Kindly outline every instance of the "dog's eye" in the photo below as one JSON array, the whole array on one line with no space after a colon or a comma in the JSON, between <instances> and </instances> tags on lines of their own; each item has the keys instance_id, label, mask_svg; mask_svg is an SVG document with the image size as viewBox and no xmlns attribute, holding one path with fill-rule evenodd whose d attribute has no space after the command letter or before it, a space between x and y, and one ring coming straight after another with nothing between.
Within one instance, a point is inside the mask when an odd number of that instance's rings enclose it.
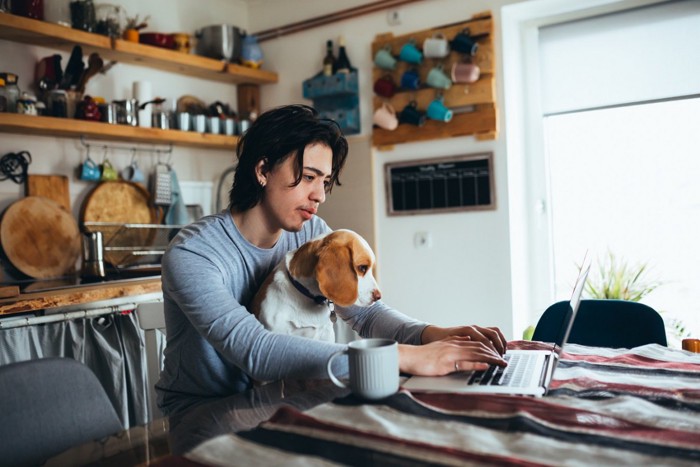
<instances>
[{"instance_id":1,"label":"dog's eye","mask_svg":"<svg viewBox=\"0 0 700 467\"><path fill-rule=\"evenodd\" d=\"M362 274L366 274L366 273L368 270L368 266L366 265L360 265L359 267L358 265L358 269Z\"/></svg>"}]
</instances>

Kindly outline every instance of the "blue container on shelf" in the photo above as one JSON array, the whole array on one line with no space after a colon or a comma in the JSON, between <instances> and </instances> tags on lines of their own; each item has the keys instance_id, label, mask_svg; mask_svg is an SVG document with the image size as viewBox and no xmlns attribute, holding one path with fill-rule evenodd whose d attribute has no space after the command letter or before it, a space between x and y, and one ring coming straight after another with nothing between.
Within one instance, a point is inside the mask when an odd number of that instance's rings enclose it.
<instances>
[{"instance_id":1,"label":"blue container on shelf","mask_svg":"<svg viewBox=\"0 0 700 467\"><path fill-rule=\"evenodd\" d=\"M302 87L303 97L312 100L314 106L322 117L329 118L336 121L345 135L356 134L360 133L359 91L358 80L358 74L355 70L350 73L338 73L331 76L325 76L321 73L304 81Z\"/></svg>"},{"instance_id":2,"label":"blue container on shelf","mask_svg":"<svg viewBox=\"0 0 700 467\"><path fill-rule=\"evenodd\" d=\"M349 73L338 73L331 76L326 76L319 74L303 82L303 96L307 99L315 99L321 97L332 96L342 94L358 94L358 75L356 71Z\"/></svg>"}]
</instances>

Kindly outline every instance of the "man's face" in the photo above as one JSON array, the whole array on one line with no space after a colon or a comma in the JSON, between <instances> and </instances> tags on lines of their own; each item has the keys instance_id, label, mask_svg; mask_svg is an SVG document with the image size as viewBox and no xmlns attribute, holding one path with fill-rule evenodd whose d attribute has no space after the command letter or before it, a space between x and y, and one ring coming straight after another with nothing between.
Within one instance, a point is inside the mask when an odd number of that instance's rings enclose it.
<instances>
[{"instance_id":1,"label":"man's face","mask_svg":"<svg viewBox=\"0 0 700 467\"><path fill-rule=\"evenodd\" d=\"M329 147L319 144L313 144L306 147L303 156L303 166L301 182L295 186L291 186L295 180L294 156L290 156L281 164L263 176L265 180L265 192L261 202L261 206L265 212L269 228L274 229L280 228L289 231L297 231L301 230L303 223L313 217L316 213L318 206L325 201L326 187L330 181L332 166L332 151Z\"/></svg>"}]
</instances>

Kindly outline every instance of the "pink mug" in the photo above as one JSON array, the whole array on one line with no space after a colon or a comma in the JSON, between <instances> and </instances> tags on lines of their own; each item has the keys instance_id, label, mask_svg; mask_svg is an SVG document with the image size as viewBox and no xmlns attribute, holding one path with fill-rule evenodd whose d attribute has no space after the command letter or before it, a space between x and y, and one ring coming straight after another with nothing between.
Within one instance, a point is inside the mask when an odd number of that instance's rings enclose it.
<instances>
[{"instance_id":1,"label":"pink mug","mask_svg":"<svg viewBox=\"0 0 700 467\"><path fill-rule=\"evenodd\" d=\"M387 130L391 131L395 130L398 126L399 122L394 108L389 104L385 102L374 112L373 119L373 123L379 127Z\"/></svg>"},{"instance_id":2,"label":"pink mug","mask_svg":"<svg viewBox=\"0 0 700 467\"><path fill-rule=\"evenodd\" d=\"M455 83L472 83L478 80L480 75L480 71L479 67L475 64L468 62L455 62L452 67L451 74L452 81Z\"/></svg>"}]
</instances>

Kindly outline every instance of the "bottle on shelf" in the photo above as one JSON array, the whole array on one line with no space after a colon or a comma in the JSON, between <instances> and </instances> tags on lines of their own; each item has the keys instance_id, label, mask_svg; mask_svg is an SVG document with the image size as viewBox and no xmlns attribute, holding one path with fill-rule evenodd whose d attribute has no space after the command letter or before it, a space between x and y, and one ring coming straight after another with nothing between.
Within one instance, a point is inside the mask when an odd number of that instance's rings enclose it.
<instances>
[{"instance_id":1,"label":"bottle on shelf","mask_svg":"<svg viewBox=\"0 0 700 467\"><path fill-rule=\"evenodd\" d=\"M327 48L326 54L323 60L323 76L332 76L334 72L336 61L335 57L333 53L333 43L331 39L326 42L326 50Z\"/></svg>"},{"instance_id":2,"label":"bottle on shelf","mask_svg":"<svg viewBox=\"0 0 700 467\"><path fill-rule=\"evenodd\" d=\"M339 36L339 49L338 58L336 61L335 69L335 73L349 73L352 71L352 67L346 52L345 47L345 40L344 36Z\"/></svg>"}]
</instances>

